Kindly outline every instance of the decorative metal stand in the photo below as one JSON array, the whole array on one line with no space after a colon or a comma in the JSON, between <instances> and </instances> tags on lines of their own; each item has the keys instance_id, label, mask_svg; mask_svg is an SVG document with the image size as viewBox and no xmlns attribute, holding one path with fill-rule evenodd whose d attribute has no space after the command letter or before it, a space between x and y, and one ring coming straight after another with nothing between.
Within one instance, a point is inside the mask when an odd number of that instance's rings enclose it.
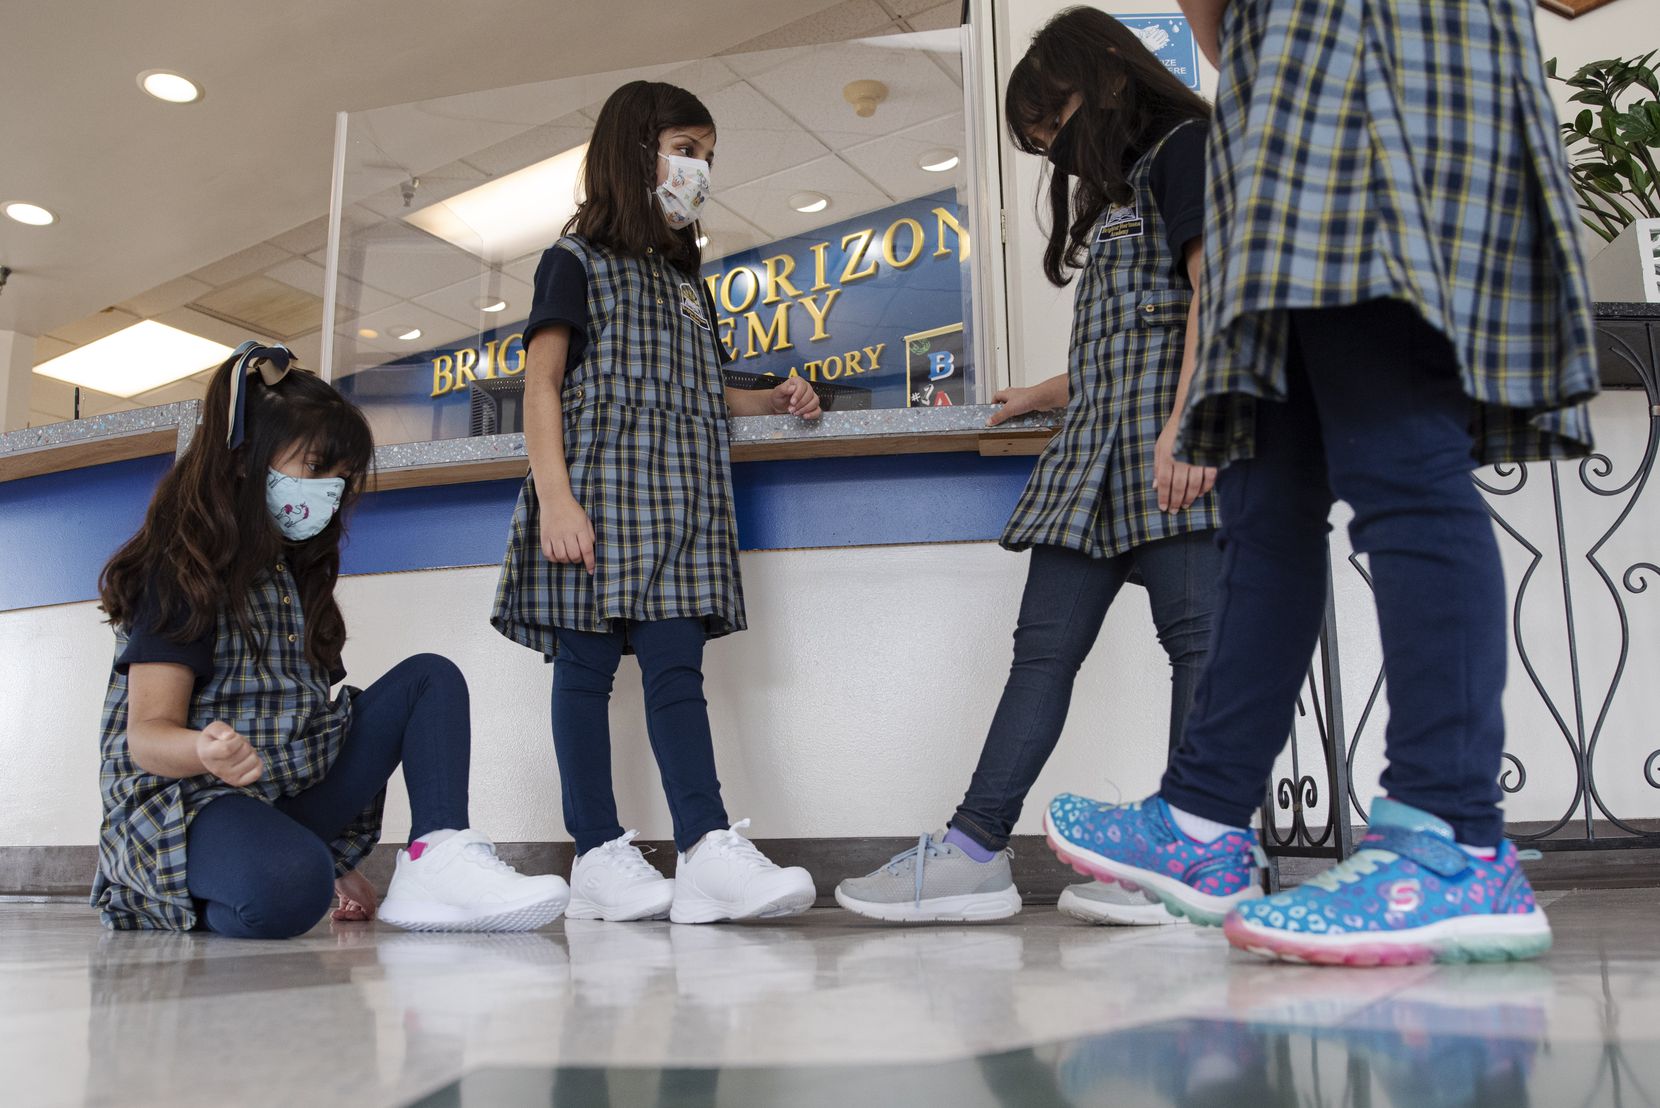
<instances>
[{"instance_id":1,"label":"decorative metal stand","mask_svg":"<svg viewBox=\"0 0 1660 1108\"><path fill-rule=\"evenodd\" d=\"M1298 697L1297 714L1314 720L1320 755L1319 777L1304 769L1304 757L1294 730L1289 746L1291 773L1274 784L1262 810L1262 844L1270 860L1270 884L1278 885L1278 860L1287 857L1341 860L1353 851L1353 828L1349 816L1352 792L1351 769L1344 754L1347 732L1344 722L1338 634L1332 576L1327 568L1325 617L1303 696ZM1320 806L1322 782L1326 799L1326 820L1319 827L1310 823L1311 813Z\"/></svg>"},{"instance_id":2,"label":"decorative metal stand","mask_svg":"<svg viewBox=\"0 0 1660 1108\"><path fill-rule=\"evenodd\" d=\"M1660 563L1640 560L1610 568L1603 559L1610 542L1633 513L1646 489L1660 445L1660 305L1601 305L1598 320L1599 359L1604 383L1615 388L1642 388L1648 407L1648 432L1642 458L1626 481L1616 482L1614 460L1600 451L1578 462L1519 464L1493 467L1492 480L1476 477L1499 529L1527 553L1529 561L1513 591L1510 614L1513 639L1523 669L1568 748L1576 776L1570 802L1558 819L1506 829L1510 837L1538 849L1556 851L1660 846L1660 830L1649 830L1618 814L1604 798L1597 779L1598 757L1605 749L1610 711L1626 677L1632 646L1626 596L1643 594L1660 582ZM1271 859L1299 857L1342 859L1353 849L1353 816L1363 820L1366 814L1353 790L1353 764L1357 748L1383 692L1383 673L1376 673L1352 732L1345 727L1333 586L1328 573L1326 619L1299 713L1313 718L1324 768L1318 776L1305 770L1295 733L1290 744L1291 774L1274 783L1262 809L1263 844ZM1526 535L1500 511L1507 498L1517 495L1536 474L1548 479L1554 531L1548 537L1558 564L1572 703L1554 694L1536 667L1534 643L1523 618L1548 551ZM1570 567L1580 543L1563 512L1563 489L1576 478L1582 489L1620 505L1615 520L1585 547L1583 555L1612 601L1618 624L1618 655L1611 677L1598 688L1586 674L1576 618L1576 591ZM1527 786L1529 769L1516 754L1507 751L1499 785L1509 795ZM1660 748L1641 759L1641 773L1649 786L1660 790ZM1322 778L1327 800L1323 825L1310 826L1310 814L1320 803ZM1351 555L1348 562L1371 584L1362 563Z\"/></svg>"}]
</instances>

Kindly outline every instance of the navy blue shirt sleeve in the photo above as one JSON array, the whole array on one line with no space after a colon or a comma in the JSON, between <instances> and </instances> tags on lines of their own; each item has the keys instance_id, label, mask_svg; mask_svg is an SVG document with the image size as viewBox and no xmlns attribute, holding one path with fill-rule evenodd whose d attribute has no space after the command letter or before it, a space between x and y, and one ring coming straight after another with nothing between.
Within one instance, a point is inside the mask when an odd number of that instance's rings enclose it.
<instances>
[{"instance_id":1,"label":"navy blue shirt sleeve","mask_svg":"<svg viewBox=\"0 0 1660 1108\"><path fill-rule=\"evenodd\" d=\"M1167 239L1171 252L1185 273L1184 250L1187 243L1203 234L1205 214L1205 145L1208 128L1200 122L1181 125L1164 143L1154 158L1148 182L1166 229Z\"/></svg>"},{"instance_id":2,"label":"navy blue shirt sleeve","mask_svg":"<svg viewBox=\"0 0 1660 1108\"><path fill-rule=\"evenodd\" d=\"M571 331L566 361L567 370L579 363L587 348L589 324L587 309L588 277L582 261L568 250L555 246L544 252L535 275L531 312L523 330L523 343L527 349L537 330L552 324L565 324Z\"/></svg>"},{"instance_id":3,"label":"navy blue shirt sleeve","mask_svg":"<svg viewBox=\"0 0 1660 1108\"><path fill-rule=\"evenodd\" d=\"M214 668L215 632L211 629L199 638L182 643L167 635L161 624L155 589L146 589L133 618L126 647L116 659L114 669L125 676L130 665L137 663L169 663L187 666L199 680L211 676Z\"/></svg>"}]
</instances>

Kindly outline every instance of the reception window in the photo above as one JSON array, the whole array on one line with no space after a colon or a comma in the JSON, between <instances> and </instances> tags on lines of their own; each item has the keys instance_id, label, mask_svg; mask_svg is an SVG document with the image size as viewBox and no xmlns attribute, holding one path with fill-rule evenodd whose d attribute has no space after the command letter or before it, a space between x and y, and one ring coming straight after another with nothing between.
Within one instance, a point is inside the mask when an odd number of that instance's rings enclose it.
<instances>
[{"instance_id":1,"label":"reception window","mask_svg":"<svg viewBox=\"0 0 1660 1108\"><path fill-rule=\"evenodd\" d=\"M575 212L586 146L600 107L612 90L633 79L662 80L688 88L709 107L718 131L711 196L699 224L704 262L697 300L710 311L729 386L762 388L791 375L812 381L830 410L954 406L981 402L990 392L976 319L981 221L967 106L973 99L965 32L947 30L752 53L521 86L343 115L338 133L329 292L333 316L323 358L332 381L366 410L382 443L413 442L521 429L524 333L537 263Z\"/></svg>"}]
</instances>

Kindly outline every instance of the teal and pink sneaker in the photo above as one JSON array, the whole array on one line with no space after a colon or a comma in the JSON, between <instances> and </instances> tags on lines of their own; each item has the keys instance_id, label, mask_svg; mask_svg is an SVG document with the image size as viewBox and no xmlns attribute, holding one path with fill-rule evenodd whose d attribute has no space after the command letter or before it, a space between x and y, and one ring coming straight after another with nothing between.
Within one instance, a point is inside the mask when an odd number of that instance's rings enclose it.
<instances>
[{"instance_id":1,"label":"teal and pink sneaker","mask_svg":"<svg viewBox=\"0 0 1660 1108\"><path fill-rule=\"evenodd\" d=\"M1081 874L1131 889L1141 889L1156 896L1171 914L1208 926L1219 926L1228 913L1241 903L1262 896L1257 874L1264 862L1253 831L1230 831L1212 843L1203 843L1189 837L1177 827L1165 802L1157 796L1127 805L1111 804L1063 793L1052 800L1045 814L1045 833L1053 852Z\"/></svg>"},{"instance_id":2,"label":"teal and pink sneaker","mask_svg":"<svg viewBox=\"0 0 1660 1108\"><path fill-rule=\"evenodd\" d=\"M1528 959L1540 955L1551 947L1552 931L1521 868L1514 844L1503 841L1494 860L1477 859L1457 844L1452 828L1438 817L1382 797L1374 802L1367 833L1352 857L1296 888L1238 908L1225 921L1225 934L1234 947L1284 961L1359 966Z\"/></svg>"}]
</instances>

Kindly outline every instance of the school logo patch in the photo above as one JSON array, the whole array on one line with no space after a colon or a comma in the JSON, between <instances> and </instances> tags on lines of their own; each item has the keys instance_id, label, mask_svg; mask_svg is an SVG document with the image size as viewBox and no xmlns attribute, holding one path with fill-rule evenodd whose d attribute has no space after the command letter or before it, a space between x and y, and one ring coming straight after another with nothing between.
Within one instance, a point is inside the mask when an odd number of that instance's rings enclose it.
<instances>
[{"instance_id":1,"label":"school logo patch","mask_svg":"<svg viewBox=\"0 0 1660 1108\"><path fill-rule=\"evenodd\" d=\"M1096 242L1103 242L1140 237L1144 234L1145 222L1141 216L1137 204L1132 203L1128 205L1111 207L1099 228L1096 237Z\"/></svg>"},{"instance_id":2,"label":"school logo patch","mask_svg":"<svg viewBox=\"0 0 1660 1108\"><path fill-rule=\"evenodd\" d=\"M703 301L697 290L689 283L681 281L679 288L681 313L704 330L709 331L711 327Z\"/></svg>"}]
</instances>

